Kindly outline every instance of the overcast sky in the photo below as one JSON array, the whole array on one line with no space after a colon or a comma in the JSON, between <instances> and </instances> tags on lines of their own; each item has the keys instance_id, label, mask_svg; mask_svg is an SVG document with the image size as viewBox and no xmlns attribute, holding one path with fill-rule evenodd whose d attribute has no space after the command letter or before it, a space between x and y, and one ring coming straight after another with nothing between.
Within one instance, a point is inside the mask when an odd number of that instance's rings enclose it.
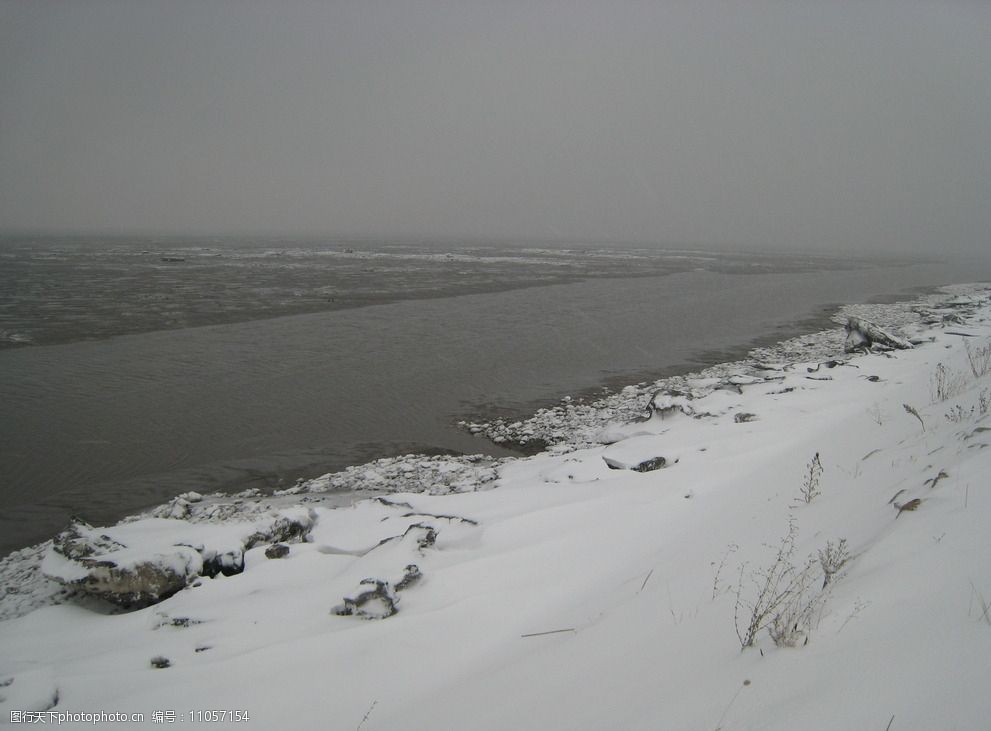
<instances>
[{"instance_id":1,"label":"overcast sky","mask_svg":"<svg viewBox=\"0 0 991 731\"><path fill-rule=\"evenodd\" d=\"M259 233L641 242L727 246L939 252L991 250L991 2L913 1L656 2L512 0L301 2L294 0L0 0L0 230Z\"/></svg>"}]
</instances>

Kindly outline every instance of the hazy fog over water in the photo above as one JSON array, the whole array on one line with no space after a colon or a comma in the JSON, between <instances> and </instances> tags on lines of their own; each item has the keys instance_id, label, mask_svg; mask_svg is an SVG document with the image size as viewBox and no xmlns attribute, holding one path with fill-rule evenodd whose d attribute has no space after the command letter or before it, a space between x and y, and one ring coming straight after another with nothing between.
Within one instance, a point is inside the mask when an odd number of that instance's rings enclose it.
<instances>
[{"instance_id":1,"label":"hazy fog over water","mask_svg":"<svg viewBox=\"0 0 991 731\"><path fill-rule=\"evenodd\" d=\"M991 185L991 4L980 2L526 2L261 2L257 0L32 2L1 0L0 5L0 231L315 234L335 236L654 242L668 245L980 254L988 248Z\"/></svg>"}]
</instances>

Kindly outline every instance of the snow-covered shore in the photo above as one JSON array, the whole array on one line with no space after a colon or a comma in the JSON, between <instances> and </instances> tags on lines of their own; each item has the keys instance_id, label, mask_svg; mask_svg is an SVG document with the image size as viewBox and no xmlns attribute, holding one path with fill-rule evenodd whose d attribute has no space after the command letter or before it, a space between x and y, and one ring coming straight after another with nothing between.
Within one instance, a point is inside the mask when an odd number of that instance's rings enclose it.
<instances>
[{"instance_id":1,"label":"snow-covered shore","mask_svg":"<svg viewBox=\"0 0 991 731\"><path fill-rule=\"evenodd\" d=\"M397 457L305 482L272 497L186 495L148 514L102 529L80 526L74 539L101 547L80 563L48 543L16 553L0 563L0 712L107 713L144 714L144 720L115 723L116 728L152 728L155 711L202 723L205 711L246 711L251 721L221 720L213 726L302 729L877 729L986 728L991 712L985 677L991 642L991 449L991 288L957 286L910 303L847 308L840 314L866 317L917 343L912 350L845 356L842 329L804 336L696 374L633 386L592 404L566 402L522 422L466 425L495 439L547 442L548 451L527 459ZM121 614L69 596L82 566L116 558L122 567L157 561L185 577L186 588L151 606ZM266 558L272 543L289 546L287 556ZM212 561L235 575L204 571Z\"/></svg>"}]
</instances>

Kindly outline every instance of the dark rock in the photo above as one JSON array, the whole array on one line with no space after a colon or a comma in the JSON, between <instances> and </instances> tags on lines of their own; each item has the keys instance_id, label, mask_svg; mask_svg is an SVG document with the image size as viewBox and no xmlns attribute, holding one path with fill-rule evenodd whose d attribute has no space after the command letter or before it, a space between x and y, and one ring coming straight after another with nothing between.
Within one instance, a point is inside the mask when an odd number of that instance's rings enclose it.
<instances>
[{"instance_id":1,"label":"dark rock","mask_svg":"<svg viewBox=\"0 0 991 731\"><path fill-rule=\"evenodd\" d=\"M162 669L167 668L171 666L171 661L167 658L163 656L156 656L150 660L151 667L158 669Z\"/></svg>"},{"instance_id":2,"label":"dark rock","mask_svg":"<svg viewBox=\"0 0 991 731\"><path fill-rule=\"evenodd\" d=\"M648 472L663 468L667 466L667 460L663 457L656 457L644 461L636 465L632 469L633 471L642 472Z\"/></svg>"},{"instance_id":3,"label":"dark rock","mask_svg":"<svg viewBox=\"0 0 991 731\"><path fill-rule=\"evenodd\" d=\"M201 571L202 575L211 578L221 575L229 577L244 572L244 561L243 550L233 549L222 553L200 551L203 555L203 566Z\"/></svg>"},{"instance_id":4,"label":"dark rock","mask_svg":"<svg viewBox=\"0 0 991 731\"><path fill-rule=\"evenodd\" d=\"M755 414L747 412L740 412L735 415L734 418L735 423L744 423L753 421L757 419L757 417Z\"/></svg>"},{"instance_id":5,"label":"dark rock","mask_svg":"<svg viewBox=\"0 0 991 731\"><path fill-rule=\"evenodd\" d=\"M265 549L265 556L269 559L280 559L288 556L290 552L290 548L287 544L281 543L276 543Z\"/></svg>"}]
</instances>

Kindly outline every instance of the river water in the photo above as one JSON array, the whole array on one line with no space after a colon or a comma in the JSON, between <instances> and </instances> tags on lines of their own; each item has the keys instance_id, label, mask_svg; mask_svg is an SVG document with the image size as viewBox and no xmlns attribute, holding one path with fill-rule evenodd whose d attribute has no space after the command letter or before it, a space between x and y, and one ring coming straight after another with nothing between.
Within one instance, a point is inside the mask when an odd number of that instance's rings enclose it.
<instances>
[{"instance_id":1,"label":"river water","mask_svg":"<svg viewBox=\"0 0 991 731\"><path fill-rule=\"evenodd\" d=\"M233 266L236 282L216 280L222 273L182 271L193 252L172 246L170 255L139 259L140 266L161 267L187 291L171 300L161 321L163 282L150 276L115 299L112 286L92 296L94 310L106 310L102 319L88 312L86 290L94 277L79 278L71 259L19 270L18 278L62 276L64 296L49 283L28 296L25 282L0 281L8 347L0 351L0 553L47 538L75 514L95 523L115 520L189 489L204 491L273 487L382 456L413 451L446 451L500 455L510 453L456 428L456 421L495 413L520 415L567 395L698 365L713 352L732 352L759 338L784 338L817 323L828 305L908 292L913 288L977 278L974 271L941 264L873 264L841 269L819 261L747 264L744 260L679 254L631 269L627 252L573 252L565 271L555 271L546 254L507 252L498 273L470 256L456 265L431 248L429 272L396 277L371 296L366 282L375 281L374 266L352 274L351 286L332 273L343 256L307 259L302 272L263 270L258 277L311 296L315 281L341 297L330 311L279 314L301 304L292 298L259 301L260 286L247 266ZM213 324L193 326L211 290L226 291L245 306L214 308ZM106 277L143 276L132 262ZM30 296L51 298L32 310ZM432 281L404 298L404 289ZM302 309L321 306L316 295ZM385 261L401 273L403 261Z\"/></svg>"}]
</instances>

